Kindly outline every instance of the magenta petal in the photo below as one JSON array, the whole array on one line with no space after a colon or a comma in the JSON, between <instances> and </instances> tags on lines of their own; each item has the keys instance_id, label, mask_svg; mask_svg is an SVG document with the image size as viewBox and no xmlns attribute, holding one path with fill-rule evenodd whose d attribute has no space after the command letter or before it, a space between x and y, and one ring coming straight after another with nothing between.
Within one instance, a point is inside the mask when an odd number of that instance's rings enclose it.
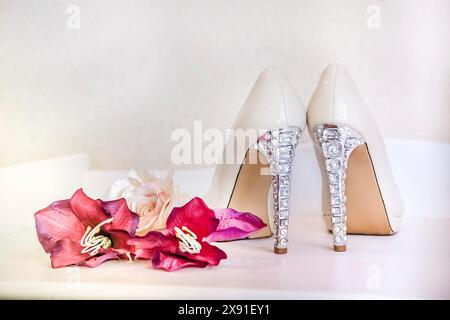
<instances>
[{"instance_id":1,"label":"magenta petal","mask_svg":"<svg viewBox=\"0 0 450 320\"><path fill-rule=\"evenodd\" d=\"M112 229L121 230L127 231L131 236L134 236L137 226L138 226L139 218L137 214L129 210L125 199L120 199L111 201L103 202L103 206L107 213L109 213L113 219L112 224Z\"/></svg>"},{"instance_id":2,"label":"magenta petal","mask_svg":"<svg viewBox=\"0 0 450 320\"><path fill-rule=\"evenodd\" d=\"M184 226L188 228L195 233L200 241L211 233L216 230L219 222L216 218L213 210L208 208L202 199L196 197L183 206L174 208L169 216L166 224L169 231L174 235L174 227L180 228Z\"/></svg>"},{"instance_id":3,"label":"magenta petal","mask_svg":"<svg viewBox=\"0 0 450 320\"><path fill-rule=\"evenodd\" d=\"M153 268L158 269L162 269L168 271L175 271L187 267L199 267L203 268L203 267L207 266L207 263L199 261L195 261L187 259L187 258L175 255L167 254L159 251L155 251L152 261Z\"/></svg>"},{"instance_id":4,"label":"magenta petal","mask_svg":"<svg viewBox=\"0 0 450 320\"><path fill-rule=\"evenodd\" d=\"M226 259L227 257L226 253L217 247L210 244L206 242L201 242L202 247L200 253L196 254L191 254L178 251L178 254L184 256L190 260L197 261L201 261L214 266L218 265L222 259Z\"/></svg>"},{"instance_id":5,"label":"magenta petal","mask_svg":"<svg viewBox=\"0 0 450 320\"><path fill-rule=\"evenodd\" d=\"M92 199L85 194L82 189L78 189L72 197L70 201L71 207L73 211L77 216L82 223L87 227L88 226L93 227L109 218L105 213L102 205L101 201Z\"/></svg>"},{"instance_id":6,"label":"magenta petal","mask_svg":"<svg viewBox=\"0 0 450 320\"><path fill-rule=\"evenodd\" d=\"M48 207L35 213L35 222L38 238L42 246L47 253L51 252L57 242L64 238L68 238L73 241L80 241L85 231L84 225L79 220L72 210L70 204L70 200L63 200L61 201L57 201L53 203Z\"/></svg>"},{"instance_id":7,"label":"magenta petal","mask_svg":"<svg viewBox=\"0 0 450 320\"><path fill-rule=\"evenodd\" d=\"M90 258L89 254L82 254L81 252L82 248L79 242L73 241L69 238L65 238L57 242L51 253L51 263L53 268L58 268L67 266L72 265L76 265Z\"/></svg>"},{"instance_id":8,"label":"magenta petal","mask_svg":"<svg viewBox=\"0 0 450 320\"><path fill-rule=\"evenodd\" d=\"M120 260L117 254L112 251L110 251L101 255L93 257L88 260L82 261L77 265L89 267L91 268L96 267L104 262L108 260Z\"/></svg>"},{"instance_id":9,"label":"magenta petal","mask_svg":"<svg viewBox=\"0 0 450 320\"><path fill-rule=\"evenodd\" d=\"M157 231L151 231L146 236L142 237L136 237L129 240L128 243L129 245L134 246L135 250L142 250L153 251L157 249L157 248L165 252L169 252L174 253L176 252L179 245L179 242L177 238L171 236L167 236Z\"/></svg>"},{"instance_id":10,"label":"magenta petal","mask_svg":"<svg viewBox=\"0 0 450 320\"><path fill-rule=\"evenodd\" d=\"M131 239L127 242L138 259L142 259L149 260L154 257L154 252L161 250L168 253L176 253L178 249L179 243L178 239L171 236L167 236L161 233L156 231L152 231L143 237L135 237Z\"/></svg>"},{"instance_id":11,"label":"magenta petal","mask_svg":"<svg viewBox=\"0 0 450 320\"><path fill-rule=\"evenodd\" d=\"M81 253L82 248L79 242L72 241L68 238L64 238L57 243L51 253L51 263L53 268L59 268L71 265L75 265L91 267L95 267L107 260L116 259L120 259L115 252L109 249L102 253L93 257L88 254Z\"/></svg>"},{"instance_id":12,"label":"magenta petal","mask_svg":"<svg viewBox=\"0 0 450 320\"><path fill-rule=\"evenodd\" d=\"M235 227L231 227L225 230L214 232L207 237L206 236L205 241L209 242L230 241L244 239L248 237L249 236L249 232L247 232Z\"/></svg>"},{"instance_id":13,"label":"magenta petal","mask_svg":"<svg viewBox=\"0 0 450 320\"><path fill-rule=\"evenodd\" d=\"M128 252L132 252L134 251L134 247L130 245L129 245L128 241L133 238L126 231L122 230L118 230L112 229L112 225L105 225L104 230L107 232L108 236L112 242L112 249L113 249L118 252L124 253Z\"/></svg>"},{"instance_id":14,"label":"magenta petal","mask_svg":"<svg viewBox=\"0 0 450 320\"><path fill-rule=\"evenodd\" d=\"M153 259L154 255L154 251L153 250L137 249L136 249L134 253L136 258L139 259L145 260L149 260Z\"/></svg>"},{"instance_id":15,"label":"magenta petal","mask_svg":"<svg viewBox=\"0 0 450 320\"><path fill-rule=\"evenodd\" d=\"M214 210L216 218L219 219L219 224L215 232L206 237L205 240L209 242L218 241L228 241L246 238L253 233L265 227L266 225L259 217L247 212L239 212L231 208L224 209L216 209Z\"/></svg>"}]
</instances>

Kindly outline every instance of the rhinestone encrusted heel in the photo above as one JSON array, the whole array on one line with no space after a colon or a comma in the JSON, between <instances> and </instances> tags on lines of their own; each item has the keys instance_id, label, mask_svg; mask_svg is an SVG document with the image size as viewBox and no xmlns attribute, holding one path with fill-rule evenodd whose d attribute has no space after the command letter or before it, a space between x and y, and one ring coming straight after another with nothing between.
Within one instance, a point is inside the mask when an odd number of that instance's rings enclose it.
<instances>
[{"instance_id":1,"label":"rhinestone encrusted heel","mask_svg":"<svg viewBox=\"0 0 450 320\"><path fill-rule=\"evenodd\" d=\"M321 170L322 182L322 211L326 228L333 233L335 249L339 251L346 251L346 235L351 234L384 236L394 234L399 231L404 208L401 194L395 181L384 141L376 121L347 70L341 64L333 63L324 69L308 104L307 113L308 130L314 142L316 156Z\"/></svg>"},{"instance_id":2,"label":"rhinestone encrusted heel","mask_svg":"<svg viewBox=\"0 0 450 320\"><path fill-rule=\"evenodd\" d=\"M332 230L334 247L335 251L341 252L346 251L347 233L347 218L346 205L345 184L348 160L353 150L364 142L361 136L355 131L347 126L339 125L322 124L315 126L313 130L315 141L322 152L324 167L327 173L329 190L330 216L332 224Z\"/></svg>"},{"instance_id":3,"label":"rhinestone encrusted heel","mask_svg":"<svg viewBox=\"0 0 450 320\"><path fill-rule=\"evenodd\" d=\"M277 231L273 224L273 210L272 179L268 162L272 164L273 173L280 172L280 178L289 174L298 134L306 128L306 113L303 103L285 74L278 68L268 68L261 73L249 93L245 102L238 113L230 129L232 134L228 135L222 152L221 161L217 165L208 190L204 195L204 200L210 208L230 208L242 212L250 212L262 220L266 226L256 232L249 235L250 239L270 237L276 232L277 244L286 246L288 240L281 241L281 237L287 230L283 229L276 223ZM285 188L278 190L276 186L276 193L281 195L284 200L289 191ZM276 207L289 205L289 201L280 200ZM271 159L268 161L256 161L261 158ZM287 228L287 220L282 222Z\"/></svg>"},{"instance_id":4,"label":"rhinestone encrusted heel","mask_svg":"<svg viewBox=\"0 0 450 320\"><path fill-rule=\"evenodd\" d=\"M273 200L274 233L275 237L274 242L274 252L280 254L287 253L288 239L288 224L290 201L290 193L292 165L295 155L295 151L301 132L300 128L296 127L285 127L268 131L261 137L258 140L256 148L265 156L270 165L270 172L272 176L271 182L272 186Z\"/></svg>"}]
</instances>

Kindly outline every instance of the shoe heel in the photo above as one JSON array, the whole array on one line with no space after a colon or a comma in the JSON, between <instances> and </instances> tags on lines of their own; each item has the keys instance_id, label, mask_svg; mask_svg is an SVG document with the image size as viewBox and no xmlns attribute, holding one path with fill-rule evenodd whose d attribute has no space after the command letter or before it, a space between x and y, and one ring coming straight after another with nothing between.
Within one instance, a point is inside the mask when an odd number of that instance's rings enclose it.
<instances>
[{"instance_id":1,"label":"shoe heel","mask_svg":"<svg viewBox=\"0 0 450 320\"><path fill-rule=\"evenodd\" d=\"M346 126L340 125L322 124L314 127L313 130L315 141L322 153L323 167L328 178L330 211L330 215L332 227L334 250L338 252L345 252L347 241L347 223L346 206L345 183L348 159L355 148L364 143L363 138L354 130Z\"/></svg>"},{"instance_id":2,"label":"shoe heel","mask_svg":"<svg viewBox=\"0 0 450 320\"><path fill-rule=\"evenodd\" d=\"M293 160L295 156L295 150L301 133L301 129L297 127L285 127L271 130L258 139L257 149L263 153L270 165L270 169L272 177L271 183L272 187L274 226L274 232L275 236L274 243L274 253L281 254L287 253L288 239L288 224L290 201L290 196L291 176Z\"/></svg>"}]
</instances>

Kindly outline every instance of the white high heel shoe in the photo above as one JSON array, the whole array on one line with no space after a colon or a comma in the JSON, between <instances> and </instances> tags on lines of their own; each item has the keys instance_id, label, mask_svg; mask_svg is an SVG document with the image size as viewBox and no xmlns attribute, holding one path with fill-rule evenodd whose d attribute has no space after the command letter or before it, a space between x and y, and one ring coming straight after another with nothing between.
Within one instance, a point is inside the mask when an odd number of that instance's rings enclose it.
<instances>
[{"instance_id":1,"label":"white high heel shoe","mask_svg":"<svg viewBox=\"0 0 450 320\"><path fill-rule=\"evenodd\" d=\"M289 207L290 184L291 168L298 139L306 124L306 116L304 107L288 80L279 69L269 68L262 72L253 87L244 105L241 109L232 128L237 130L260 133L246 135L245 141L235 141L234 135L228 139L223 153L233 152L236 156L232 164L221 164L217 166L211 185L205 197L205 201L210 207L221 208L230 207L242 212L250 212L260 217L268 226L251 237L259 237L270 236L274 231L275 235L274 252L279 253L287 253L287 234ZM260 151L269 163L271 169L264 175L264 164L250 160L256 158ZM243 152L236 155L236 142ZM270 220L269 216L273 216L273 226Z\"/></svg>"},{"instance_id":2,"label":"white high heel shoe","mask_svg":"<svg viewBox=\"0 0 450 320\"><path fill-rule=\"evenodd\" d=\"M370 112L365 106L354 83L342 65L334 64L328 66L324 71L309 104L307 113L309 130L316 146L316 154L321 168L323 180L323 212L328 229L333 231L334 247L336 251L346 251L347 233L356 234L389 235L398 231L400 221L403 211L403 206L400 194L393 177L382 137Z\"/></svg>"}]
</instances>

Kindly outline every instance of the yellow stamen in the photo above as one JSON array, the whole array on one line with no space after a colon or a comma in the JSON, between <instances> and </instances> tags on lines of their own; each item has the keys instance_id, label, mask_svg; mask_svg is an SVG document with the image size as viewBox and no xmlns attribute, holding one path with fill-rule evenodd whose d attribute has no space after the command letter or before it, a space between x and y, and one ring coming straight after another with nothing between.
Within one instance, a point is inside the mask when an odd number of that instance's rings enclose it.
<instances>
[{"instance_id":1,"label":"yellow stamen","mask_svg":"<svg viewBox=\"0 0 450 320\"><path fill-rule=\"evenodd\" d=\"M200 253L202 247L200 243L196 240L197 238L196 234L186 227L184 226L183 225L181 229L177 227L174 228L176 237L179 239L179 249L183 252L187 252L192 254L196 254Z\"/></svg>"},{"instance_id":2,"label":"yellow stamen","mask_svg":"<svg viewBox=\"0 0 450 320\"><path fill-rule=\"evenodd\" d=\"M195 239L197 239L197 238L196 234L186 227L184 226L182 226L182 230L187 232L188 233Z\"/></svg>"},{"instance_id":3,"label":"yellow stamen","mask_svg":"<svg viewBox=\"0 0 450 320\"><path fill-rule=\"evenodd\" d=\"M113 218L110 218L100 223L93 228L88 226L80 242L81 246L84 247L81 252L84 254L88 253L93 256L99 253L100 249L105 249L110 248L112 244L111 240L107 237L102 235L96 235L100 230L101 227L106 224L112 222Z\"/></svg>"}]
</instances>

